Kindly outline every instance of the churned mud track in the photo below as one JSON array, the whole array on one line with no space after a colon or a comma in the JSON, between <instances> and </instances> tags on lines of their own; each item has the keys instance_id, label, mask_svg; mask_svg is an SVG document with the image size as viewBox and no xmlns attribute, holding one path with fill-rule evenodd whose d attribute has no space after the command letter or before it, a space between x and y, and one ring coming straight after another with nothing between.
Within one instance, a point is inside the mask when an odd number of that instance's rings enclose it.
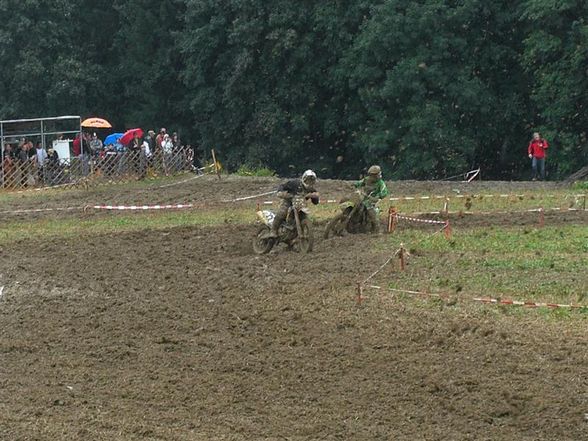
<instances>
[{"instance_id":1,"label":"churned mud track","mask_svg":"<svg viewBox=\"0 0 588 441\"><path fill-rule=\"evenodd\" d=\"M224 207L228 205L222 201L242 198L270 192L276 189L283 180L276 178L250 178L234 176L228 176L219 181L215 176L205 176L200 178L187 174L175 178L171 181L135 184L103 186L88 189L60 190L58 189L24 194L15 194L13 198L3 201L0 205L0 219L15 217L6 212L17 210L53 209L67 207L80 208L96 205L145 205L191 203L213 207ZM526 192L539 189L550 191L558 188L557 183L503 182L475 182L471 183L401 181L387 183L393 196L432 194L443 195L474 194ZM334 180L320 180L319 187L323 199L338 199L352 190L351 182ZM76 216L77 212L54 212L16 214L17 217L29 216L40 217L44 216L63 217ZM273 196L261 196L259 200L271 200ZM239 204L254 204L257 200L253 199Z\"/></svg>"},{"instance_id":2,"label":"churned mud track","mask_svg":"<svg viewBox=\"0 0 588 441\"><path fill-rule=\"evenodd\" d=\"M0 258L5 295L0 302L0 439L135 439L139 440L364 439L578 440L587 434L584 414L588 406L588 348L585 332L570 322L543 321L532 315L488 315L486 308L439 305L431 308L375 294L360 306L356 305L354 283L388 256L372 244L376 237L352 236L319 242L310 256L287 252L282 248L266 256L253 256L250 249L251 227L228 226L83 237L73 240L23 241L2 247Z\"/></svg>"}]
</instances>

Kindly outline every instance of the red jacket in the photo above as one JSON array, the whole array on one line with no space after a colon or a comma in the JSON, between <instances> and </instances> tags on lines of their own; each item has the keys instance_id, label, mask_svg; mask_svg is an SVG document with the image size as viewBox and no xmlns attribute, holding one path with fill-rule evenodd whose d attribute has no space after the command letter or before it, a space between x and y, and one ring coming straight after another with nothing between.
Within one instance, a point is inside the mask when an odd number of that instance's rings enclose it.
<instances>
[{"instance_id":1,"label":"red jacket","mask_svg":"<svg viewBox=\"0 0 588 441\"><path fill-rule=\"evenodd\" d=\"M549 146L548 142L544 139L535 140L533 139L529 144L528 150L528 154L536 158L540 159L545 158L545 151Z\"/></svg>"},{"instance_id":2,"label":"red jacket","mask_svg":"<svg viewBox=\"0 0 588 441\"><path fill-rule=\"evenodd\" d=\"M74 139L73 144L72 151L73 149L73 154L75 157L80 156L81 152L81 141L79 137L79 136Z\"/></svg>"}]
</instances>

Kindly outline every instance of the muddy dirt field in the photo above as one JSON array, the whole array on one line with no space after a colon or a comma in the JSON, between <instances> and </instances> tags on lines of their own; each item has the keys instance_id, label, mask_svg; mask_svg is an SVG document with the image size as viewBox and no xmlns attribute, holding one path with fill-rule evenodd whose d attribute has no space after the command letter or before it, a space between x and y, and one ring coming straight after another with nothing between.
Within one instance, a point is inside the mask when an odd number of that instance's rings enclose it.
<instances>
[{"instance_id":1,"label":"muddy dirt field","mask_svg":"<svg viewBox=\"0 0 588 441\"><path fill-rule=\"evenodd\" d=\"M27 191L23 193L13 193L14 198L2 202L0 209L0 218L11 217L10 211L17 210L71 208L82 208L94 205L144 205L190 203L208 207L213 206L227 206L226 201L274 191L282 181L277 178L250 178L235 176L227 176L220 181L214 176L195 177L192 173L174 178L163 184L156 181L131 184L96 187L83 192L79 189L69 190L50 189L45 191ZM431 181L399 181L387 183L392 196L428 195L432 194L441 195L501 193L523 193L531 191L550 191L563 188L556 182L508 182L478 181L470 183ZM340 198L352 189L351 183L345 181L329 180L319 180L319 189L323 200ZM41 213L40 216L71 216L69 212L58 212ZM35 213L17 213L11 216L37 216ZM272 200L272 196L260 196L259 201ZM240 205L250 204L255 200L236 202Z\"/></svg>"},{"instance_id":2,"label":"muddy dirt field","mask_svg":"<svg viewBox=\"0 0 588 441\"><path fill-rule=\"evenodd\" d=\"M214 227L186 228L105 235L90 235L72 239L25 240L0 247L0 285L5 286L0 302L0 440L579 440L588 438L588 340L583 321L550 320L535 314L503 314L491 307L460 303L402 301L387 293L374 292L359 306L355 299L358 274L368 274L389 256L370 244L379 237L351 236L318 242L309 256L280 250L263 257L252 255L250 241L254 226L225 225ZM178 187L126 191L122 189L76 194L73 203L86 204L99 196L104 203L155 203L208 200L216 192L205 185L207 178ZM229 198L269 191L276 182L266 179L246 181L237 179L221 187ZM8 204L11 208L60 206L66 201L55 198L42 202L16 199ZM345 183L331 182L326 193L335 197L347 188ZM424 185L404 184L403 194L422 194ZM570 214L564 222L585 222L585 216Z\"/></svg>"}]
</instances>

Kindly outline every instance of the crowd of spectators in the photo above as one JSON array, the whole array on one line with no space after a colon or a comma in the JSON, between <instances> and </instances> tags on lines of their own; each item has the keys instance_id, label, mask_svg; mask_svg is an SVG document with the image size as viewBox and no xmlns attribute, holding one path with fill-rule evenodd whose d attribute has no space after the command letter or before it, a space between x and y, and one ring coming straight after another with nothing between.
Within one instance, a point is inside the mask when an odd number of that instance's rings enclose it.
<instances>
[{"instance_id":1,"label":"crowd of spectators","mask_svg":"<svg viewBox=\"0 0 588 441\"><path fill-rule=\"evenodd\" d=\"M46 150L43 146L41 142L37 142L35 146L31 140L22 139L17 143L5 143L1 167L3 182L6 187L28 187L37 185L40 182L46 182L51 185L51 176L55 170L59 167L59 158L57 152L53 149Z\"/></svg>"},{"instance_id":2,"label":"crowd of spectators","mask_svg":"<svg viewBox=\"0 0 588 441\"><path fill-rule=\"evenodd\" d=\"M63 182L75 175L85 176L93 171L112 176L132 174L140 179L146 178L150 166L167 175L185 169L187 164L191 165L193 171L200 173L201 164L197 150L191 145L184 145L177 133L168 134L166 128L161 128L157 134L154 130L149 130L143 135L140 131L127 143L123 144L116 138L106 143L95 133L82 132L76 136L71 143L69 157L60 158L57 150L51 147L45 148L41 142L34 143L29 139L22 139L4 144L4 152L0 170L4 187L29 187L41 185L55 185ZM65 141L61 135L57 135L55 142Z\"/></svg>"}]
</instances>

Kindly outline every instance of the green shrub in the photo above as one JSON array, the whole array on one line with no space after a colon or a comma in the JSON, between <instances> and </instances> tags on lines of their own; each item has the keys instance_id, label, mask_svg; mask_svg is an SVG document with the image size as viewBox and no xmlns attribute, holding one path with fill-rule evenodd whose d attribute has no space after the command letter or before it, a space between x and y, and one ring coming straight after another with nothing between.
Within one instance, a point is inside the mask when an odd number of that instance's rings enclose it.
<instances>
[{"instance_id":1,"label":"green shrub","mask_svg":"<svg viewBox=\"0 0 588 441\"><path fill-rule=\"evenodd\" d=\"M268 177L274 176L276 174L275 171L270 169L266 167L253 167L246 164L242 164L236 172L237 175L242 176Z\"/></svg>"},{"instance_id":2,"label":"green shrub","mask_svg":"<svg viewBox=\"0 0 588 441\"><path fill-rule=\"evenodd\" d=\"M579 190L588 190L588 181L583 181L585 182L575 182L573 186L574 189Z\"/></svg>"}]
</instances>

